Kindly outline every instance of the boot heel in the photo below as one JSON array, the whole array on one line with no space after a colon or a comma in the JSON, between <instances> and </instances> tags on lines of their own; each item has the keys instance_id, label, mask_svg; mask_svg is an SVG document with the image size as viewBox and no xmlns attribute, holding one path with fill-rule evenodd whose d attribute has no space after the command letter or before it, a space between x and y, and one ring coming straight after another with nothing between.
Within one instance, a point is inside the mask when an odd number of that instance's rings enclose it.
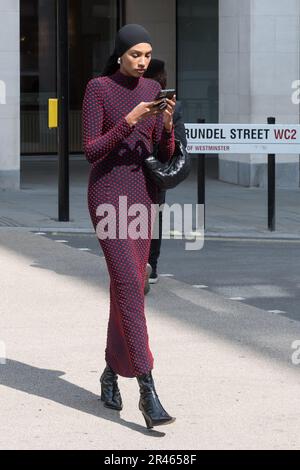
<instances>
[{"instance_id":1,"label":"boot heel","mask_svg":"<svg viewBox=\"0 0 300 470\"><path fill-rule=\"evenodd\" d=\"M148 416L143 413L142 412L147 428L148 429L152 429L153 427L152 423Z\"/></svg>"},{"instance_id":2,"label":"boot heel","mask_svg":"<svg viewBox=\"0 0 300 470\"><path fill-rule=\"evenodd\" d=\"M150 370L150 372L137 377L138 382L140 387L140 395L139 408L142 413L146 423L148 429L158 426L162 425L169 424L175 421L175 418L169 415L163 407L160 401L156 392L154 383L152 375Z\"/></svg>"}]
</instances>

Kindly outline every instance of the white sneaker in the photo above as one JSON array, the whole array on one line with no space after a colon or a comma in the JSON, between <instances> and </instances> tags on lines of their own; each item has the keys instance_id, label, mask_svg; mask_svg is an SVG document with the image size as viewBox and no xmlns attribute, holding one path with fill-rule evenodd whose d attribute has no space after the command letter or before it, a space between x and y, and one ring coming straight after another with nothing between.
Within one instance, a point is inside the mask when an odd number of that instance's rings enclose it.
<instances>
[{"instance_id":1,"label":"white sneaker","mask_svg":"<svg viewBox=\"0 0 300 470\"><path fill-rule=\"evenodd\" d=\"M149 283L152 284L156 284L158 281L158 276L157 271L153 271L153 269L149 277Z\"/></svg>"}]
</instances>

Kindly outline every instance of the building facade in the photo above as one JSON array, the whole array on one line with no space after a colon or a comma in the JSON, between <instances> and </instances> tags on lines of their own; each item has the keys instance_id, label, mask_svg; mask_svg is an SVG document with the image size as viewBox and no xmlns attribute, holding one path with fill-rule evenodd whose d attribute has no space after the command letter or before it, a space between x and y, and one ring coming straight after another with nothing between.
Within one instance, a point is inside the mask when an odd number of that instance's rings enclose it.
<instances>
[{"instance_id":1,"label":"building facade","mask_svg":"<svg viewBox=\"0 0 300 470\"><path fill-rule=\"evenodd\" d=\"M179 0L77 0L69 0L70 79L70 150L72 154L81 154L81 108L83 95L87 81L101 73L106 59L113 49L115 33L120 25L127 23L142 23L149 31L153 39L153 56L165 60L168 74L168 87L176 87L178 99L182 100L185 122L195 122L202 117L206 122L265 123L268 116L274 116L279 123L299 123L299 104L292 102L292 84L300 78L299 44L300 40L300 0ZM0 188L20 189L21 164L23 156L57 155L57 130L48 130L47 115L47 100L56 96L56 0L0 0L0 14L2 19L0 38ZM266 155L217 155L208 157L215 162L217 170L216 177L223 181L248 186L266 186ZM299 156L277 156L277 181L280 186L299 188Z\"/></svg>"}]
</instances>

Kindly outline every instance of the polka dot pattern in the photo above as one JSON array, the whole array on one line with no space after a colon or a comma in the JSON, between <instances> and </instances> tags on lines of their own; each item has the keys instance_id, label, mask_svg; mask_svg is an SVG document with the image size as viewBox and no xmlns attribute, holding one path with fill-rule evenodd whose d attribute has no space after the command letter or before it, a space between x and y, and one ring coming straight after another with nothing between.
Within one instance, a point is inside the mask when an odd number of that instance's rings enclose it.
<instances>
[{"instance_id":1,"label":"polka dot pattern","mask_svg":"<svg viewBox=\"0 0 300 470\"><path fill-rule=\"evenodd\" d=\"M83 145L86 158L91 164L87 196L89 212L95 231L99 223L107 214L96 215L97 208L102 204L112 204L116 214L116 238L98 239L105 257L110 279L110 312L107 333L107 342L105 352L105 359L116 373L125 377L135 377L152 370L154 361L150 348L145 314L144 291L144 278L149 252L154 219L151 215L151 204L158 204L158 190L146 177L143 167L143 160L151 153L153 143L160 142L160 151L158 158L162 161L167 161L174 152L174 129L170 134L164 130L162 115L149 117L131 128L124 117L142 101L152 101L160 89L160 85L151 79L124 76L119 70L110 77L100 77L90 80L87 86L83 103ZM130 237L124 238L119 234L119 219L122 215L128 225L138 217L146 226L147 230L143 237L135 239ZM120 196L126 197L127 208L135 204L142 204L147 210L133 215L120 207Z\"/></svg>"}]
</instances>

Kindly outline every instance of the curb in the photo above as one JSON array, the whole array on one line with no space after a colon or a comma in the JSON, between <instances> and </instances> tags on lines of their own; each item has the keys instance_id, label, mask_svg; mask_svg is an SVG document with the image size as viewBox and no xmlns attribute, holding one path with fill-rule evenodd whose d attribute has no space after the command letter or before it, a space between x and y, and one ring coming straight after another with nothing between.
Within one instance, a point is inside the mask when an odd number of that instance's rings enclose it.
<instances>
[{"instance_id":1,"label":"curb","mask_svg":"<svg viewBox=\"0 0 300 470\"><path fill-rule=\"evenodd\" d=\"M300 241L300 233L299 235L287 233L276 233L246 232L223 232L205 231L204 235L201 233L190 235L194 238L205 239L223 239L266 240L270 241L283 240ZM69 233L85 233L96 234L93 228L58 227L16 226L1 226L0 231L11 231L38 232L43 232L50 233L48 232ZM177 233L171 232L171 237L169 234L163 233L163 239L185 239L182 233Z\"/></svg>"}]
</instances>

